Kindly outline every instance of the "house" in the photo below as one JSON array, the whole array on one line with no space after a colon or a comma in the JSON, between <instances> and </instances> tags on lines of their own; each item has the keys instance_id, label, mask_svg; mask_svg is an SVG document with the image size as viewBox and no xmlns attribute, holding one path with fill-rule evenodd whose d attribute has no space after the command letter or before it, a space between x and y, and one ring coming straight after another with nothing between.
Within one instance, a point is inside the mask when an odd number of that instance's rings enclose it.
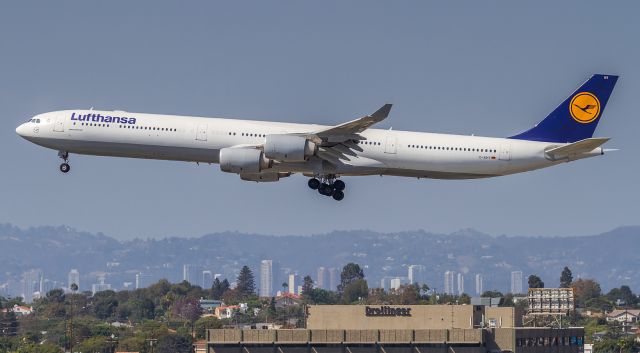
<instances>
[{"instance_id":1,"label":"house","mask_svg":"<svg viewBox=\"0 0 640 353\"><path fill-rule=\"evenodd\" d=\"M218 318L219 319L228 319L233 317L235 310L239 310L240 306L235 305L233 306L219 306L214 309L214 316Z\"/></svg>"},{"instance_id":2,"label":"house","mask_svg":"<svg viewBox=\"0 0 640 353\"><path fill-rule=\"evenodd\" d=\"M33 309L32 307L22 306L16 304L9 310L16 314L16 316L24 316L29 315L33 313ZM7 309L2 309L2 312L5 313L7 312Z\"/></svg>"},{"instance_id":3,"label":"house","mask_svg":"<svg viewBox=\"0 0 640 353\"><path fill-rule=\"evenodd\" d=\"M275 304L276 308L281 308L288 307L294 305L300 305L301 303L301 299L300 295L293 294L291 293L287 292L283 293L275 299Z\"/></svg>"},{"instance_id":4,"label":"house","mask_svg":"<svg viewBox=\"0 0 640 353\"><path fill-rule=\"evenodd\" d=\"M612 311L606 315L606 320L609 322L617 321L623 324L629 324L638 323L640 316L640 309L634 309L636 310L628 309L617 309Z\"/></svg>"},{"instance_id":5,"label":"house","mask_svg":"<svg viewBox=\"0 0 640 353\"><path fill-rule=\"evenodd\" d=\"M201 298L199 301L199 304L204 313L213 313L217 307L224 306L223 302L219 300L205 299Z\"/></svg>"}]
</instances>

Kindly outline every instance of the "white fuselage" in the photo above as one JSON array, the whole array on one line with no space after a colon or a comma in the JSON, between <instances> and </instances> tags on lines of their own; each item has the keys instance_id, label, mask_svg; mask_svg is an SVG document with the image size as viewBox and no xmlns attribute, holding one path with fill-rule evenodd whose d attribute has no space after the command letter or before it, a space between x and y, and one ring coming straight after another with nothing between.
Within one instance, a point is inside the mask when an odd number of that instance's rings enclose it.
<instances>
[{"instance_id":1,"label":"white fuselage","mask_svg":"<svg viewBox=\"0 0 640 353\"><path fill-rule=\"evenodd\" d=\"M328 127L321 125L288 123L134 113L115 111L70 110L40 114L30 121L19 126L16 131L27 140L42 146L63 152L91 155L218 163L220 149L245 145L256 146L263 144L267 135L282 134L311 133ZM562 162L549 160L545 154L546 150L563 144L510 139L373 129L368 129L359 134L367 139L357 143L362 150L357 152L346 161L337 165L313 156L307 162L273 164L272 171L287 173L353 175L392 175L425 178L454 179L481 178L517 173L547 167ZM596 149L580 158L602 154L602 149ZM121 122L135 117L135 124ZM92 116L87 120L78 120L79 116ZM114 117L127 118L115 122ZM108 120L99 118L107 116L113 118Z\"/></svg>"}]
</instances>

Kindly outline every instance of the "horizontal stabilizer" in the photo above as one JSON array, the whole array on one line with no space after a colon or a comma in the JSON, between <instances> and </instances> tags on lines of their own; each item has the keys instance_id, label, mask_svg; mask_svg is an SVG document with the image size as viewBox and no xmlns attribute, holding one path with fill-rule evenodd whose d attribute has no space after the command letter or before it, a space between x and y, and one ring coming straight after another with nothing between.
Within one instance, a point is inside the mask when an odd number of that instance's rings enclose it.
<instances>
[{"instance_id":1,"label":"horizontal stabilizer","mask_svg":"<svg viewBox=\"0 0 640 353\"><path fill-rule=\"evenodd\" d=\"M575 157L591 152L605 143L611 139L609 138L588 138L576 142L558 147L552 148L546 151L546 155L552 160L558 160L570 158Z\"/></svg>"}]
</instances>

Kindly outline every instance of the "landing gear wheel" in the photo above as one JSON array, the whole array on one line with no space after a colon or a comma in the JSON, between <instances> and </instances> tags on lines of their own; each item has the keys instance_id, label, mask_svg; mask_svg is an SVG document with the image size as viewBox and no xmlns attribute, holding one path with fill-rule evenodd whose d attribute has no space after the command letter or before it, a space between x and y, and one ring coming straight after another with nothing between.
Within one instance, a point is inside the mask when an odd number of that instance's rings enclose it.
<instances>
[{"instance_id":1,"label":"landing gear wheel","mask_svg":"<svg viewBox=\"0 0 640 353\"><path fill-rule=\"evenodd\" d=\"M309 189L310 188L314 190L317 190L321 184L319 180L315 178L311 178L308 182Z\"/></svg>"},{"instance_id":2,"label":"landing gear wheel","mask_svg":"<svg viewBox=\"0 0 640 353\"><path fill-rule=\"evenodd\" d=\"M71 169L69 164L67 163L62 163L59 168L62 173L68 173L70 170Z\"/></svg>"},{"instance_id":3,"label":"landing gear wheel","mask_svg":"<svg viewBox=\"0 0 640 353\"><path fill-rule=\"evenodd\" d=\"M342 180L336 180L333 184L334 189L339 191L343 191L345 189L346 185Z\"/></svg>"},{"instance_id":4,"label":"landing gear wheel","mask_svg":"<svg viewBox=\"0 0 640 353\"><path fill-rule=\"evenodd\" d=\"M341 201L344 197L344 195L343 191L339 190L335 190L332 195L333 199L337 201Z\"/></svg>"},{"instance_id":5,"label":"landing gear wheel","mask_svg":"<svg viewBox=\"0 0 640 353\"><path fill-rule=\"evenodd\" d=\"M323 183L319 186L318 191L321 195L329 196L332 196L334 192L334 190L329 184Z\"/></svg>"}]
</instances>

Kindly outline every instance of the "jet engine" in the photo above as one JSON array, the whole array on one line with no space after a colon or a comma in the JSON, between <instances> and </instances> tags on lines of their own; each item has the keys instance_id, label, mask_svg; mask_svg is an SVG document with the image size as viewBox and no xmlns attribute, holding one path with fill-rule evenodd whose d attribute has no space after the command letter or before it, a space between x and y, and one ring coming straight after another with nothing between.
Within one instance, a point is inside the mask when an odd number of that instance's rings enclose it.
<instances>
[{"instance_id":1,"label":"jet engine","mask_svg":"<svg viewBox=\"0 0 640 353\"><path fill-rule=\"evenodd\" d=\"M264 153L267 158L284 162L304 162L315 153L317 149L317 145L313 142L301 136L285 135L267 135L264 147Z\"/></svg>"},{"instance_id":2,"label":"jet engine","mask_svg":"<svg viewBox=\"0 0 640 353\"><path fill-rule=\"evenodd\" d=\"M220 169L225 172L240 174L249 173L259 173L263 170L271 167L272 161L265 157L263 152L261 150L252 148L224 148L220 150Z\"/></svg>"}]
</instances>

